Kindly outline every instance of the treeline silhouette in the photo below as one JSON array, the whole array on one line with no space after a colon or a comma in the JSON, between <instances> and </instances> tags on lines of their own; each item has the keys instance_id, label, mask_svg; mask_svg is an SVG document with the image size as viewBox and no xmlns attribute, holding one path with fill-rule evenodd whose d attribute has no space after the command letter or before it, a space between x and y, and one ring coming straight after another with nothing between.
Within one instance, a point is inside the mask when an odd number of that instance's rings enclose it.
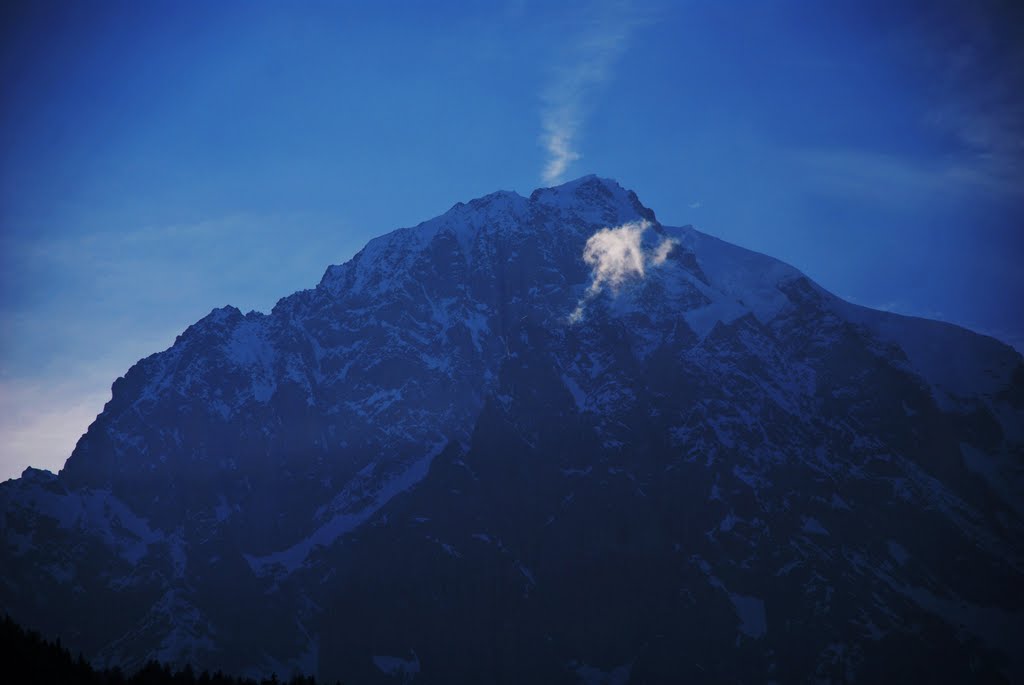
<instances>
[{"instance_id":1,"label":"treeline silhouette","mask_svg":"<svg viewBox=\"0 0 1024 685\"><path fill-rule=\"evenodd\" d=\"M260 685L316 685L315 677L295 675L289 680L279 680L276 675L260 680L225 675L219 671L212 674L206 671L197 674L189 664L178 670L151 660L135 673L127 674L119 667L96 669L80 654L75 659L59 640L52 642L43 638L39 633L24 629L5 614L0 631L0 680L11 685Z\"/></svg>"}]
</instances>

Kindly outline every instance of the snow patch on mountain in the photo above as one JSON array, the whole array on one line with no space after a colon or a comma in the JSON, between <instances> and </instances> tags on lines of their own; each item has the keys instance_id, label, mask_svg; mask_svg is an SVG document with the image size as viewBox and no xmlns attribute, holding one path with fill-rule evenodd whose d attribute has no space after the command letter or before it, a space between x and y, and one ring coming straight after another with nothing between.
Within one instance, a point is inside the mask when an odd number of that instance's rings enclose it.
<instances>
[{"instance_id":1,"label":"snow patch on mountain","mask_svg":"<svg viewBox=\"0 0 1024 685\"><path fill-rule=\"evenodd\" d=\"M300 568L315 549L333 544L336 540L360 526L369 519L395 496L408 490L425 477L433 460L448 444L446 440L439 440L419 459L411 463L401 472L382 482L375 482L371 493L365 491L365 482L353 481L317 518L327 519L308 536L286 549L266 555L243 555L253 572L259 576L271 574L287 575ZM371 463L362 475L368 480L373 473L375 464ZM365 503L369 495L369 502L353 512L352 503Z\"/></svg>"},{"instance_id":2,"label":"snow patch on mountain","mask_svg":"<svg viewBox=\"0 0 1024 685\"><path fill-rule=\"evenodd\" d=\"M166 540L166 535L162 531L152 529L147 521L138 515L110 492L105 490L84 490L71 492L43 487L30 483L21 488L18 499L11 498L12 489L0 490L0 501L3 505L0 515L0 523L7 528L6 518L17 510L31 512L31 516L41 516L53 519L63 529L80 533L99 540L115 551L125 561L136 563L147 554L149 546ZM29 538L17 546L18 550L26 551L37 543Z\"/></svg>"},{"instance_id":3,"label":"snow patch on mountain","mask_svg":"<svg viewBox=\"0 0 1024 685\"><path fill-rule=\"evenodd\" d=\"M269 401L277 387L274 371L274 363L277 356L272 342L268 335L266 324L261 320L245 320L234 327L224 347L225 354L229 362L243 369L250 374L252 399L264 404Z\"/></svg>"},{"instance_id":4,"label":"snow patch on mountain","mask_svg":"<svg viewBox=\"0 0 1024 685\"><path fill-rule=\"evenodd\" d=\"M387 675L401 677L404 682L408 682L414 678L420 671L420 662L414 650L410 650L411 657L407 658L385 655L376 655L372 657L372 661L378 670Z\"/></svg>"}]
</instances>

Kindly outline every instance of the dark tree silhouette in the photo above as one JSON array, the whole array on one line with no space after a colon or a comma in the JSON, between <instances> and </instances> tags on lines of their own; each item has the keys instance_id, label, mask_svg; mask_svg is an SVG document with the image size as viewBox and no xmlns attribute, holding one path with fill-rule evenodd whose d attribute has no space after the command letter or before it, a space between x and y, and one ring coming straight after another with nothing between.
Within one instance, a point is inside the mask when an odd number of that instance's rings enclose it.
<instances>
[{"instance_id":1,"label":"dark tree silhouette","mask_svg":"<svg viewBox=\"0 0 1024 685\"><path fill-rule=\"evenodd\" d=\"M197 676L192 666L187 664L176 672L168 665L151 660L133 674L127 676L119 666L105 669L95 669L80 652L76 659L58 640L52 642L45 639L37 632L25 629L5 615L0 625L0 681L14 685L316 685L315 677L295 675L288 681L280 681L276 674L262 680L229 676L219 671L213 674L204 671Z\"/></svg>"}]
</instances>

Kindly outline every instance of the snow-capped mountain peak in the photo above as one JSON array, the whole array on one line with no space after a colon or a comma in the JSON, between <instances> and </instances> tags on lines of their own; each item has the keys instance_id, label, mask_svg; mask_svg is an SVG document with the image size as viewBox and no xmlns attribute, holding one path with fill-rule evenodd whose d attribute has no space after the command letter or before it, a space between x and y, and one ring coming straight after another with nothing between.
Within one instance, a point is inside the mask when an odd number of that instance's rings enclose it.
<instances>
[{"instance_id":1,"label":"snow-capped mountain peak","mask_svg":"<svg viewBox=\"0 0 1024 685\"><path fill-rule=\"evenodd\" d=\"M1 486L0 607L102 661L138 663L153 656L253 674L312 667L323 677L357 681L478 682L504 672L513 683L577 678L644 682L823 678L840 666L864 681L884 677L893 664L933 682L1022 673L1009 637L1022 635L1023 509L1024 363L1008 346L953 326L854 307L828 292L792 267L685 227L664 226L631 192L612 180L589 176L525 196L503 191L457 205L436 218L377 237L346 263L328 267L317 287L282 298L268 315L220 307L182 333L171 348L141 360L113 385L113 396L56 478L33 470Z\"/></svg>"}]
</instances>

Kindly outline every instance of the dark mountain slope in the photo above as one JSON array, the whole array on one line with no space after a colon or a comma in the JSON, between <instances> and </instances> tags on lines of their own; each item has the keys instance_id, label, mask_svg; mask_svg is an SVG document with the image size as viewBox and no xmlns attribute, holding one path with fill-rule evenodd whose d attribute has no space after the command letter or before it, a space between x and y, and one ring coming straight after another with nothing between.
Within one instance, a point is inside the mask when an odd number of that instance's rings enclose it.
<instances>
[{"instance_id":1,"label":"dark mountain slope","mask_svg":"<svg viewBox=\"0 0 1024 685\"><path fill-rule=\"evenodd\" d=\"M588 177L525 197L503 192L456 206L440 218L375 239L345 265L330 267L318 287L285 298L267 315L220 308L188 329L170 349L141 361L113 385L113 397L57 477L34 471L3 485L0 605L15 617L109 663L139 664L149 658L252 674L294 669L353 682L607 682L891 680L906 676L939 682L1024 677L1014 650L1024 633L1021 467L1024 462L1024 369L1020 355L998 342L949 325L867 310L839 300L787 265L686 228L665 227L629 192L610 181Z\"/></svg>"}]
</instances>

